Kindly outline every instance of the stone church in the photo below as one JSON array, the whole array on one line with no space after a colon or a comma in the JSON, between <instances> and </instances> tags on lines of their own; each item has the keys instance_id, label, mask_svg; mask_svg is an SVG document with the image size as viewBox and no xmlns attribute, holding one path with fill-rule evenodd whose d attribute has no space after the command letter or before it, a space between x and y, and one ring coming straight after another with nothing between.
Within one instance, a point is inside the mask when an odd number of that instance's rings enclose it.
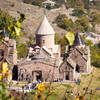
<instances>
[{"instance_id":1,"label":"stone church","mask_svg":"<svg viewBox=\"0 0 100 100\"><path fill-rule=\"evenodd\" d=\"M60 80L64 81L68 80L73 81L78 79L79 77L80 79L81 74L89 74L92 70L92 68L90 64L90 50L88 46L85 46L85 44L80 35L81 34L76 34L75 38L74 45L69 48L65 54L65 59L62 58L61 55L60 45L55 45L55 41L54 36L55 38L55 32L52 27L48 21L46 16L45 15L42 21L37 29L36 34L36 44L32 45L29 46L28 49L29 50L27 58L23 60L17 61L17 57L16 42L15 40L8 40L4 42L9 46L5 46L6 50L7 50L6 59L9 63L11 65L13 65L12 74L12 80L25 81L38 81L40 80L45 82L48 81L54 80L58 81ZM3 50L0 49L0 54L2 59L2 54ZM2 48L1 44L0 47Z\"/></svg>"},{"instance_id":2,"label":"stone church","mask_svg":"<svg viewBox=\"0 0 100 100\"><path fill-rule=\"evenodd\" d=\"M45 15L43 19L43 20L40 24L36 32L36 44L32 45L27 49L29 49L29 53L28 54L27 59L23 60L25 61L21 61L16 65L18 66L14 66L13 71L13 79L15 80L32 81L36 81L40 80L44 81L48 81L52 80L52 77L55 81L56 80L59 78L59 70L58 68L62 62L62 60L60 56L61 55L60 52L60 45L55 45L54 41L55 33L52 27L49 23Z\"/></svg>"},{"instance_id":3,"label":"stone church","mask_svg":"<svg viewBox=\"0 0 100 100\"><path fill-rule=\"evenodd\" d=\"M69 80L73 81L78 79L79 77L80 79L81 74L87 74L91 73L92 69L91 65L89 64L91 63L90 60L90 51L89 46L85 46L85 44L81 37L79 33L77 33L75 37L74 45L69 49L66 55L66 57L60 68L60 75L62 76L63 80Z\"/></svg>"}]
</instances>

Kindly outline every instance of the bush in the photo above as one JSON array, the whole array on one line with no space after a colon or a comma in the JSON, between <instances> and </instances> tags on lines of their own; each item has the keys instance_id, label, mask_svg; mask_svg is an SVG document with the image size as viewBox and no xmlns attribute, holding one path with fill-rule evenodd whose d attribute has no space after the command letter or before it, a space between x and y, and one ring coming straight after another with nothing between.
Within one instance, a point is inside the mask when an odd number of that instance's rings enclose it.
<instances>
[{"instance_id":1,"label":"bush","mask_svg":"<svg viewBox=\"0 0 100 100\"><path fill-rule=\"evenodd\" d=\"M86 16L82 16L80 17L75 21L75 25L74 26L78 29L83 32L89 32L90 30L90 23L87 17Z\"/></svg>"},{"instance_id":2,"label":"bush","mask_svg":"<svg viewBox=\"0 0 100 100\"><path fill-rule=\"evenodd\" d=\"M72 16L76 16L79 17L85 14L83 9L74 9L73 12Z\"/></svg>"},{"instance_id":3,"label":"bush","mask_svg":"<svg viewBox=\"0 0 100 100\"><path fill-rule=\"evenodd\" d=\"M59 15L56 19L56 22L58 26L62 28L68 30L66 31L71 31L73 26L73 24L72 20L67 17L66 15L62 14L63 15Z\"/></svg>"},{"instance_id":4,"label":"bush","mask_svg":"<svg viewBox=\"0 0 100 100\"><path fill-rule=\"evenodd\" d=\"M93 66L100 68L100 50L99 43L98 45L92 46L91 49L91 62Z\"/></svg>"},{"instance_id":5,"label":"bush","mask_svg":"<svg viewBox=\"0 0 100 100\"><path fill-rule=\"evenodd\" d=\"M17 51L19 60L21 58L26 58L27 54L27 48L26 44L21 44L17 43Z\"/></svg>"},{"instance_id":6,"label":"bush","mask_svg":"<svg viewBox=\"0 0 100 100\"><path fill-rule=\"evenodd\" d=\"M6 28L6 30L8 30L8 26L13 25L15 23L15 19L8 15L7 13L0 11L0 27L1 29Z\"/></svg>"},{"instance_id":7,"label":"bush","mask_svg":"<svg viewBox=\"0 0 100 100\"><path fill-rule=\"evenodd\" d=\"M59 44L60 38L59 34L55 33L55 44Z\"/></svg>"}]
</instances>

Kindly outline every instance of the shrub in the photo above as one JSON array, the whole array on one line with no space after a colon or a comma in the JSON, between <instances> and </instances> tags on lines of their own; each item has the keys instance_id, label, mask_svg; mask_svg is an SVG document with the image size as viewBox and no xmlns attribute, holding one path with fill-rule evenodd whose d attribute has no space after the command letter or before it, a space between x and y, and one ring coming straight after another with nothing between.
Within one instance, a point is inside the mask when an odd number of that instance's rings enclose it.
<instances>
[{"instance_id":1,"label":"shrub","mask_svg":"<svg viewBox=\"0 0 100 100\"><path fill-rule=\"evenodd\" d=\"M21 58L26 58L27 54L27 48L26 44L19 44L18 42L17 47L17 51L19 60Z\"/></svg>"},{"instance_id":2,"label":"shrub","mask_svg":"<svg viewBox=\"0 0 100 100\"><path fill-rule=\"evenodd\" d=\"M86 16L82 16L80 17L75 21L75 25L73 26L77 27L80 31L85 32L89 32L90 30L90 24L88 18Z\"/></svg>"},{"instance_id":3,"label":"shrub","mask_svg":"<svg viewBox=\"0 0 100 100\"><path fill-rule=\"evenodd\" d=\"M56 22L58 25L60 27L67 30L67 31L71 31L73 26L73 24L72 20L67 17L66 15L62 14L63 15L59 15L56 19Z\"/></svg>"},{"instance_id":4,"label":"shrub","mask_svg":"<svg viewBox=\"0 0 100 100\"><path fill-rule=\"evenodd\" d=\"M6 28L7 31L8 27L8 26L13 25L15 21L16 20L7 14L7 13L0 11L0 28L3 29L1 28Z\"/></svg>"},{"instance_id":5,"label":"shrub","mask_svg":"<svg viewBox=\"0 0 100 100\"><path fill-rule=\"evenodd\" d=\"M100 50L99 43L98 45L92 46L91 49L91 62L93 66L100 68Z\"/></svg>"},{"instance_id":6,"label":"shrub","mask_svg":"<svg viewBox=\"0 0 100 100\"><path fill-rule=\"evenodd\" d=\"M84 10L82 9L74 9L73 12L73 14L71 15L79 17L85 14Z\"/></svg>"}]
</instances>

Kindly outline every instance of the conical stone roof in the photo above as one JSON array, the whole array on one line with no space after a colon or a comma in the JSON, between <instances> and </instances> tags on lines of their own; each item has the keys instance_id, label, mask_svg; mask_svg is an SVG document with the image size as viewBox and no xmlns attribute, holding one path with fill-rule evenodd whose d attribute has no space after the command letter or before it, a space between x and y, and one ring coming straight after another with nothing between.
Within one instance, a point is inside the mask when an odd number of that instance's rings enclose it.
<instances>
[{"instance_id":1,"label":"conical stone roof","mask_svg":"<svg viewBox=\"0 0 100 100\"><path fill-rule=\"evenodd\" d=\"M39 26L36 32L37 35L46 35L55 34L55 33L52 27L48 21L45 15L44 18L40 25Z\"/></svg>"},{"instance_id":2,"label":"conical stone roof","mask_svg":"<svg viewBox=\"0 0 100 100\"><path fill-rule=\"evenodd\" d=\"M82 38L78 32L75 37L74 45L77 46L85 45L85 44Z\"/></svg>"}]
</instances>

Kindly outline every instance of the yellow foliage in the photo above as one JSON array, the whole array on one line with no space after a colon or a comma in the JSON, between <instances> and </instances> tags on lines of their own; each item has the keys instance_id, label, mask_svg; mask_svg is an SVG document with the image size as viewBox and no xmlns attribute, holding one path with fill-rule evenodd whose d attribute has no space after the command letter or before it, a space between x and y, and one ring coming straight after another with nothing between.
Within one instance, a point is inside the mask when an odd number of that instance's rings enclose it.
<instances>
[{"instance_id":1,"label":"yellow foliage","mask_svg":"<svg viewBox=\"0 0 100 100\"><path fill-rule=\"evenodd\" d=\"M35 100L39 99L38 98L38 93L36 91L35 96Z\"/></svg>"},{"instance_id":2,"label":"yellow foliage","mask_svg":"<svg viewBox=\"0 0 100 100\"><path fill-rule=\"evenodd\" d=\"M4 77L7 73L8 69L8 63L7 62L3 62L2 67L2 73Z\"/></svg>"},{"instance_id":3,"label":"yellow foliage","mask_svg":"<svg viewBox=\"0 0 100 100\"><path fill-rule=\"evenodd\" d=\"M54 92L55 94L55 90L51 90L48 94L49 95L53 94Z\"/></svg>"},{"instance_id":4,"label":"yellow foliage","mask_svg":"<svg viewBox=\"0 0 100 100\"><path fill-rule=\"evenodd\" d=\"M41 92L45 90L45 85L42 83L41 82L38 86L38 90Z\"/></svg>"},{"instance_id":5,"label":"yellow foliage","mask_svg":"<svg viewBox=\"0 0 100 100\"><path fill-rule=\"evenodd\" d=\"M78 100L84 100L83 97L84 96L79 96L75 99Z\"/></svg>"},{"instance_id":6,"label":"yellow foliage","mask_svg":"<svg viewBox=\"0 0 100 100\"><path fill-rule=\"evenodd\" d=\"M66 40L67 39L69 43L69 45L73 45L73 43L75 39L75 37L73 33L72 32L68 32L65 36Z\"/></svg>"},{"instance_id":7,"label":"yellow foliage","mask_svg":"<svg viewBox=\"0 0 100 100\"><path fill-rule=\"evenodd\" d=\"M2 80L2 74L0 74L0 80Z\"/></svg>"}]
</instances>

